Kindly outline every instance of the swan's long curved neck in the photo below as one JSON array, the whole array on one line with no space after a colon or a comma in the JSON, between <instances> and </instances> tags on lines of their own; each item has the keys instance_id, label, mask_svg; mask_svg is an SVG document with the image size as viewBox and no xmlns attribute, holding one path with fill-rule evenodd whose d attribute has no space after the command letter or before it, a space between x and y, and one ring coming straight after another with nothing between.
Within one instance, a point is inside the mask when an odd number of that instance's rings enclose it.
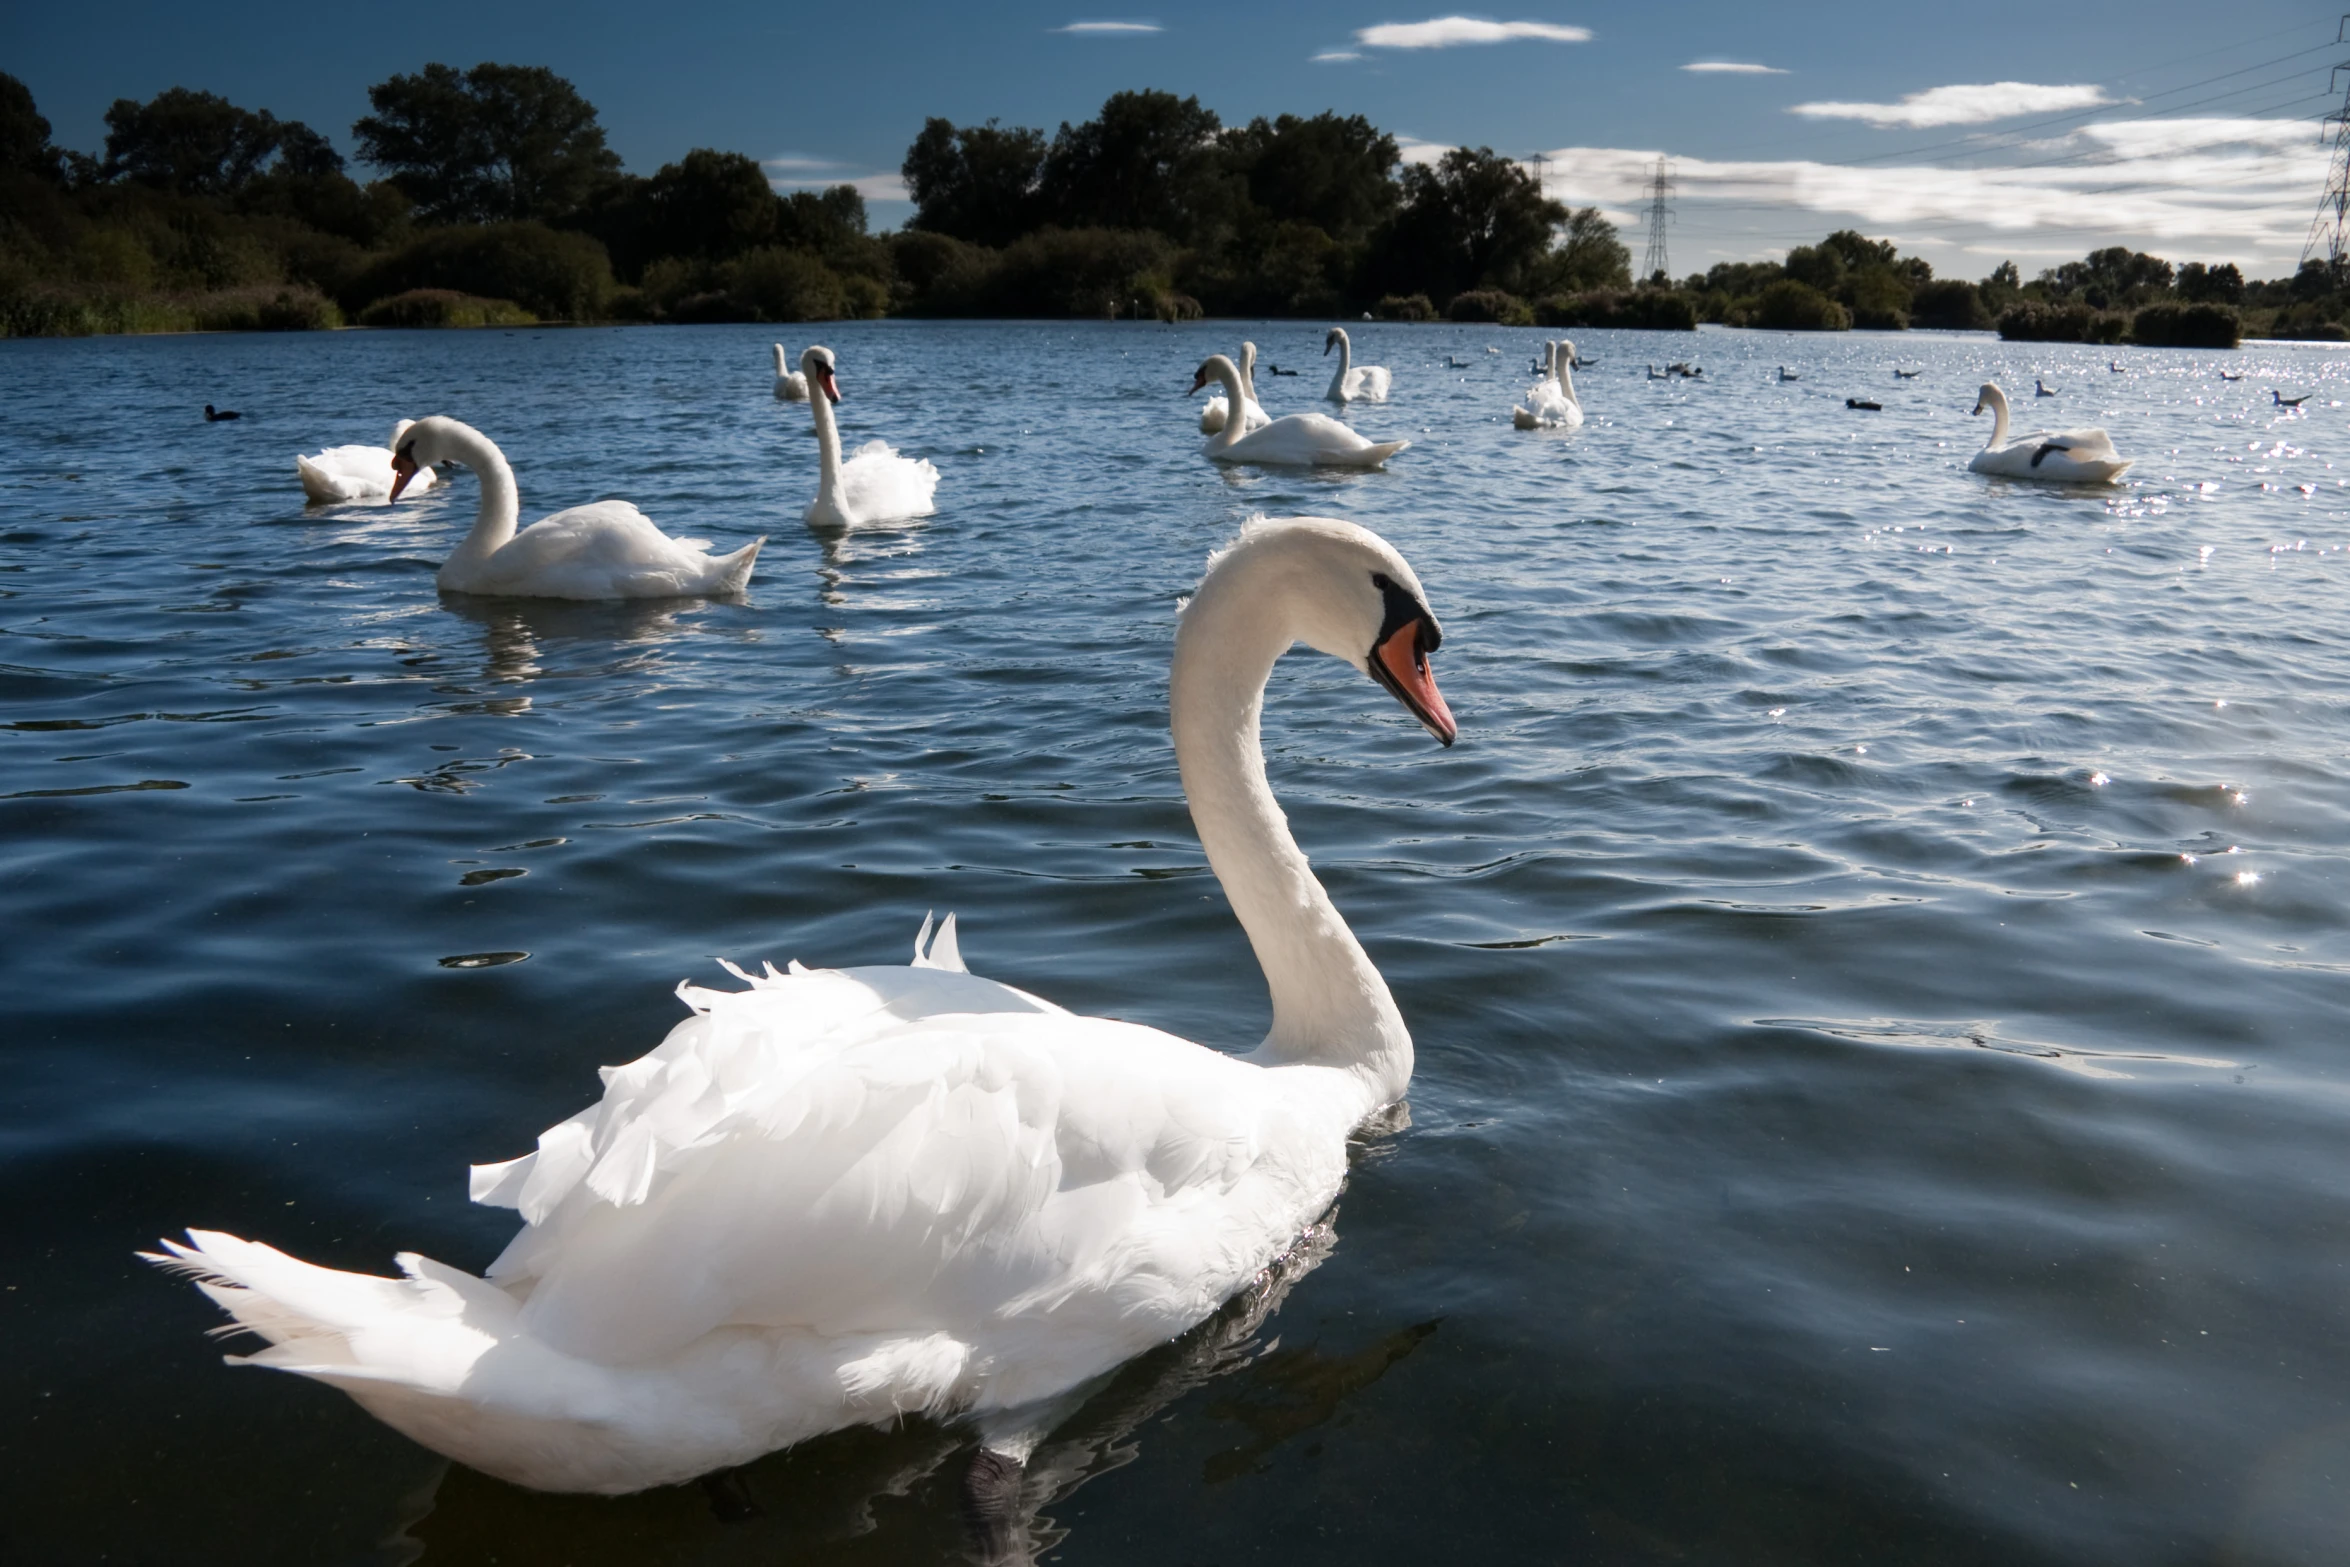
<instances>
[{"instance_id":1,"label":"swan's long curved neck","mask_svg":"<svg viewBox=\"0 0 2350 1567\"><path fill-rule=\"evenodd\" d=\"M1245 411L1247 404L1244 400L1247 391L1242 373L1231 361L1219 355L1209 359L1207 367L1226 392L1228 413L1225 426L1210 439L1209 446L1213 449L1229 447L1246 433Z\"/></svg>"},{"instance_id":2,"label":"swan's long curved neck","mask_svg":"<svg viewBox=\"0 0 2350 1567\"><path fill-rule=\"evenodd\" d=\"M1257 357L1257 349L1253 341L1244 341L1239 369L1242 386L1249 403L1256 404L1257 398L1253 376L1254 365Z\"/></svg>"},{"instance_id":3,"label":"swan's long curved neck","mask_svg":"<svg viewBox=\"0 0 2350 1567\"><path fill-rule=\"evenodd\" d=\"M2010 423L2010 410L2003 391L1995 386L1987 386L1982 399L1989 404L1994 416L1994 427L1985 449L1996 449L2006 445Z\"/></svg>"},{"instance_id":4,"label":"swan's long curved neck","mask_svg":"<svg viewBox=\"0 0 2350 1567\"><path fill-rule=\"evenodd\" d=\"M460 426L448 434L445 443L451 457L476 474L481 492L475 522L468 536L449 557L449 563L487 558L515 537L519 511L519 495L513 471L496 444L470 427Z\"/></svg>"},{"instance_id":5,"label":"swan's long curved neck","mask_svg":"<svg viewBox=\"0 0 2350 1567\"><path fill-rule=\"evenodd\" d=\"M1343 329L1335 329L1339 359L1327 396L1334 399L1342 398L1351 368L1351 340Z\"/></svg>"},{"instance_id":6,"label":"swan's long curved neck","mask_svg":"<svg viewBox=\"0 0 2350 1567\"><path fill-rule=\"evenodd\" d=\"M1387 986L1313 874L1268 786L1259 733L1264 688L1274 664L1295 640L1281 560L1224 561L1185 610L1179 626L1171 682L1171 725L1182 782L1204 850L1260 962L1272 1000L1273 1025L1256 1055L1267 1064L1313 1063L1357 1073L1371 1095L1365 1110L1401 1097L1413 1066L1411 1041Z\"/></svg>"},{"instance_id":7,"label":"swan's long curved neck","mask_svg":"<svg viewBox=\"0 0 2350 1567\"><path fill-rule=\"evenodd\" d=\"M842 450L833 406L818 378L810 376L809 399L819 446L820 464L819 500L836 505L840 503L842 476Z\"/></svg>"},{"instance_id":8,"label":"swan's long curved neck","mask_svg":"<svg viewBox=\"0 0 2350 1567\"><path fill-rule=\"evenodd\" d=\"M782 376L789 373L789 366L784 345L777 343L774 347L775 374Z\"/></svg>"}]
</instances>

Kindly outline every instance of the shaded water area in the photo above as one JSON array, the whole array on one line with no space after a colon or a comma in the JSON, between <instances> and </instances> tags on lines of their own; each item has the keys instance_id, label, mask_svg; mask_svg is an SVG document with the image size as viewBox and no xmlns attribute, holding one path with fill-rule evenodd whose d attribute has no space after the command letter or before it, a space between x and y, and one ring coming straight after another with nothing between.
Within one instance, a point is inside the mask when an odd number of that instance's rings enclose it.
<instances>
[{"instance_id":1,"label":"shaded water area","mask_svg":"<svg viewBox=\"0 0 2350 1567\"><path fill-rule=\"evenodd\" d=\"M744 1473L756 1517L724 1523L694 1487L610 1501L532 1495L441 1462L318 1385L220 1365L211 1306L131 1253L193 1223L378 1273L403 1249L478 1271L515 1221L465 1203L465 1165L515 1156L681 1017L676 982L726 983L713 961L903 962L926 909L957 910L972 969L1062 1002L1245 1048L1266 1026L1263 985L1191 834L1164 725L1176 600L1248 514L1338 514L1379 530L1414 561L1447 634L1436 664L1463 742L1443 752L1367 679L1310 654L1284 661L1266 701L1269 770L1301 841L1392 985L1420 1050L1406 1124L1367 1133L1326 1235L1212 1325L1129 1367L1040 1452L1023 1502L1026 1545L1057 1563L2329 1563L2350 1560L2350 780L2350 358L2311 348L2156 353L1945 337L1579 334L1587 428L1513 432L1537 332L1359 326L1357 358L1395 369L1394 399L1348 415L1365 434L1415 443L1380 474L1222 473L1198 457L1191 368L1253 335L1272 414L1318 407L1320 327L866 323L813 328L839 354L846 439L885 437L943 472L934 518L838 535L802 526L816 467L806 408L770 400L767 329L633 329L0 343L0 1052L3 1554L24 1561L315 1563L930 1563L972 1554L956 1501L971 1439L928 1421L825 1438ZM410 504L303 509L291 459L435 411L480 425L515 462L526 516L618 494L679 535L770 540L745 602L587 605L440 598L432 571L472 518L470 477ZM1967 474L1987 374L2037 423L2106 425L2138 467L2110 493L2034 487ZM1695 357L1703 381L1649 381L1643 362Z\"/></svg>"}]
</instances>

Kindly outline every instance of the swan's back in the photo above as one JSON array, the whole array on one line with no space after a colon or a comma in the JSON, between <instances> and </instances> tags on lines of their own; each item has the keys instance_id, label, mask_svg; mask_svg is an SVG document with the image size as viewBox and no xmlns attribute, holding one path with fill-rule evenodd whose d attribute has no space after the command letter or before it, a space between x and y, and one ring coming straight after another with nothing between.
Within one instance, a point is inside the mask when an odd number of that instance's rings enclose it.
<instances>
[{"instance_id":1,"label":"swan's back","mask_svg":"<svg viewBox=\"0 0 2350 1567\"><path fill-rule=\"evenodd\" d=\"M1355 366L1349 374L1347 388L1349 401L1385 402L1388 398L1392 379L1390 370L1383 366Z\"/></svg>"},{"instance_id":2,"label":"swan's back","mask_svg":"<svg viewBox=\"0 0 2350 1567\"><path fill-rule=\"evenodd\" d=\"M841 467L841 497L848 521L861 523L912 519L931 515L935 509L934 498L940 475L931 461L903 456L885 440L868 440Z\"/></svg>"},{"instance_id":3,"label":"swan's back","mask_svg":"<svg viewBox=\"0 0 2350 1567\"><path fill-rule=\"evenodd\" d=\"M485 559L451 558L438 575L439 586L453 591L586 600L693 596L740 591L749 581L763 538L722 557L707 554L708 540L670 539L631 502L614 498L560 511L526 528Z\"/></svg>"},{"instance_id":4,"label":"swan's back","mask_svg":"<svg viewBox=\"0 0 2350 1567\"><path fill-rule=\"evenodd\" d=\"M1376 466L1409 445L1408 441L1374 443L1338 420L1319 414L1292 414L1227 444L1209 443L1207 454L1215 460L1301 466Z\"/></svg>"}]
</instances>

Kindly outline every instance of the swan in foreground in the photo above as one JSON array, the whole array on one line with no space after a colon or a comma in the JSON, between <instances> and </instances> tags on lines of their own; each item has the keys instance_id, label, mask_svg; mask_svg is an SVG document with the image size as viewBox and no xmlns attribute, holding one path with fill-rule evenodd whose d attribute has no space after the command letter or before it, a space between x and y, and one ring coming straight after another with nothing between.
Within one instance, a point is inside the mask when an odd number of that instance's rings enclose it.
<instances>
[{"instance_id":1,"label":"swan in foreground","mask_svg":"<svg viewBox=\"0 0 2350 1567\"><path fill-rule=\"evenodd\" d=\"M1512 407L1513 427L1523 430L1543 428L1574 428L1582 426L1585 417L1573 388L1570 365L1574 362L1575 352L1573 342L1563 339L1546 344L1546 367L1544 376L1529 388L1524 405Z\"/></svg>"},{"instance_id":2,"label":"swan in foreground","mask_svg":"<svg viewBox=\"0 0 2350 1567\"><path fill-rule=\"evenodd\" d=\"M2119 477L2133 462L2118 455L2106 431L2096 428L2055 432L2037 431L2010 436L2008 399L1996 383L1982 384L1974 415L1990 408L1996 421L1988 444L1969 462L1970 471L2017 478L2070 483L2106 482Z\"/></svg>"},{"instance_id":3,"label":"swan in foreground","mask_svg":"<svg viewBox=\"0 0 2350 1567\"><path fill-rule=\"evenodd\" d=\"M315 456L296 455L297 474L308 501L318 503L342 503L375 500L389 501L395 480L393 465L394 450L413 421L400 420L394 428L389 447L376 447L354 444L325 449ZM442 481L428 468L419 470L403 492L421 492Z\"/></svg>"},{"instance_id":4,"label":"swan in foreground","mask_svg":"<svg viewBox=\"0 0 2350 1567\"><path fill-rule=\"evenodd\" d=\"M775 372L773 394L776 400L798 402L807 401L809 396L808 381L804 372L790 370L785 346L777 342L773 347Z\"/></svg>"},{"instance_id":5,"label":"swan in foreground","mask_svg":"<svg viewBox=\"0 0 2350 1567\"><path fill-rule=\"evenodd\" d=\"M441 590L484 595L593 600L702 596L738 592L748 583L764 537L726 556L710 556L708 541L671 539L629 501L603 500L558 512L517 533L518 492L512 470L499 448L478 430L446 416L432 416L409 425L396 440L390 498L396 501L423 472L442 462L456 462L474 471L482 490L473 529L438 571L436 583Z\"/></svg>"},{"instance_id":6,"label":"swan in foreground","mask_svg":"<svg viewBox=\"0 0 2350 1567\"><path fill-rule=\"evenodd\" d=\"M1085 1017L964 970L951 920L910 965L735 974L747 989L679 988L693 1014L647 1056L604 1072L601 1101L540 1135L535 1153L472 1170L473 1200L518 1209L524 1225L482 1279L410 1252L397 1279L329 1270L225 1233L196 1230L149 1260L183 1271L266 1348L231 1361L291 1371L340 1388L382 1420L436 1451L524 1487L615 1494L685 1480L836 1429L928 1413L976 1420L993 1469L1013 1471L1070 1406L1050 1402L1200 1322L1284 1255L1339 1194L1349 1132L1406 1092L1413 1044L1388 988L1311 870L1268 786L1258 733L1272 666L1299 640L1370 675L1447 746L1457 731L1428 666L1441 634L1411 567L1380 537L1343 520L1253 520L1210 567L1179 619L1170 681L1173 748L1202 847L1259 959L1272 1002L1272 1029L1252 1053L1230 1055L1136 1023Z\"/></svg>"},{"instance_id":7,"label":"swan in foreground","mask_svg":"<svg viewBox=\"0 0 2350 1567\"><path fill-rule=\"evenodd\" d=\"M1214 461L1284 466L1377 467L1410 444L1406 441L1374 443L1339 421L1320 414L1292 414L1246 434L1230 425L1203 444L1203 454ZM1190 390L1194 395L1213 378L1224 385L1228 401L1237 406L1244 394L1239 369L1224 355L1212 355L1201 365Z\"/></svg>"},{"instance_id":8,"label":"swan in foreground","mask_svg":"<svg viewBox=\"0 0 2350 1567\"><path fill-rule=\"evenodd\" d=\"M830 349L813 345L802 354L802 369L812 393L810 401L820 453L820 492L804 511L804 520L814 526L844 528L860 524L913 519L932 514L939 473L929 460L904 457L882 439L870 440L844 465L833 407L841 401L834 357Z\"/></svg>"},{"instance_id":9,"label":"swan in foreground","mask_svg":"<svg viewBox=\"0 0 2350 1567\"><path fill-rule=\"evenodd\" d=\"M1326 333L1325 358L1335 348L1341 357L1325 395L1326 400L1342 404L1358 401L1385 402L1392 382L1389 370L1381 366L1354 366L1351 357L1351 342L1344 328L1333 327Z\"/></svg>"},{"instance_id":10,"label":"swan in foreground","mask_svg":"<svg viewBox=\"0 0 2350 1567\"><path fill-rule=\"evenodd\" d=\"M1246 403L1244 433L1262 428L1271 422L1258 401L1252 376L1258 351L1253 341L1243 341L1239 366ZM1225 427L1229 405L1220 386L1211 395L1209 402L1202 408L1199 423L1201 434L1214 434Z\"/></svg>"}]
</instances>

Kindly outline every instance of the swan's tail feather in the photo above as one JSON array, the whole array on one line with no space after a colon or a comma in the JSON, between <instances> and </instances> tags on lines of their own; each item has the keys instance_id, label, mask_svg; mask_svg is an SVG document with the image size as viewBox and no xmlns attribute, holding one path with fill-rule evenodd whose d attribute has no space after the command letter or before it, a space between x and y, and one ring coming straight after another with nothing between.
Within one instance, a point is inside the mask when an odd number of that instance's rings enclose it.
<instances>
[{"instance_id":1,"label":"swan's tail feather","mask_svg":"<svg viewBox=\"0 0 2350 1567\"><path fill-rule=\"evenodd\" d=\"M939 926L936 940L932 939L932 914L927 912L916 942L915 954L910 967L931 968L956 972L968 972L960 954L956 928L956 916L951 912Z\"/></svg>"},{"instance_id":2,"label":"swan's tail feather","mask_svg":"<svg viewBox=\"0 0 2350 1567\"><path fill-rule=\"evenodd\" d=\"M331 503L346 499L340 481L306 457L297 454L295 459L298 475L307 498L314 502Z\"/></svg>"},{"instance_id":3,"label":"swan's tail feather","mask_svg":"<svg viewBox=\"0 0 2350 1567\"><path fill-rule=\"evenodd\" d=\"M761 536L733 553L718 558L714 590L721 592L737 592L746 588L753 572L758 555L766 540L766 536Z\"/></svg>"},{"instance_id":4,"label":"swan's tail feather","mask_svg":"<svg viewBox=\"0 0 2350 1567\"><path fill-rule=\"evenodd\" d=\"M1375 444L1365 449L1363 455L1363 466L1378 466L1410 445L1410 440L1401 440L1392 442Z\"/></svg>"},{"instance_id":5,"label":"swan's tail feather","mask_svg":"<svg viewBox=\"0 0 2350 1567\"><path fill-rule=\"evenodd\" d=\"M1523 406L1515 406L1512 410L1512 419L1515 429L1528 430L1539 428L1541 423L1540 418Z\"/></svg>"}]
</instances>

